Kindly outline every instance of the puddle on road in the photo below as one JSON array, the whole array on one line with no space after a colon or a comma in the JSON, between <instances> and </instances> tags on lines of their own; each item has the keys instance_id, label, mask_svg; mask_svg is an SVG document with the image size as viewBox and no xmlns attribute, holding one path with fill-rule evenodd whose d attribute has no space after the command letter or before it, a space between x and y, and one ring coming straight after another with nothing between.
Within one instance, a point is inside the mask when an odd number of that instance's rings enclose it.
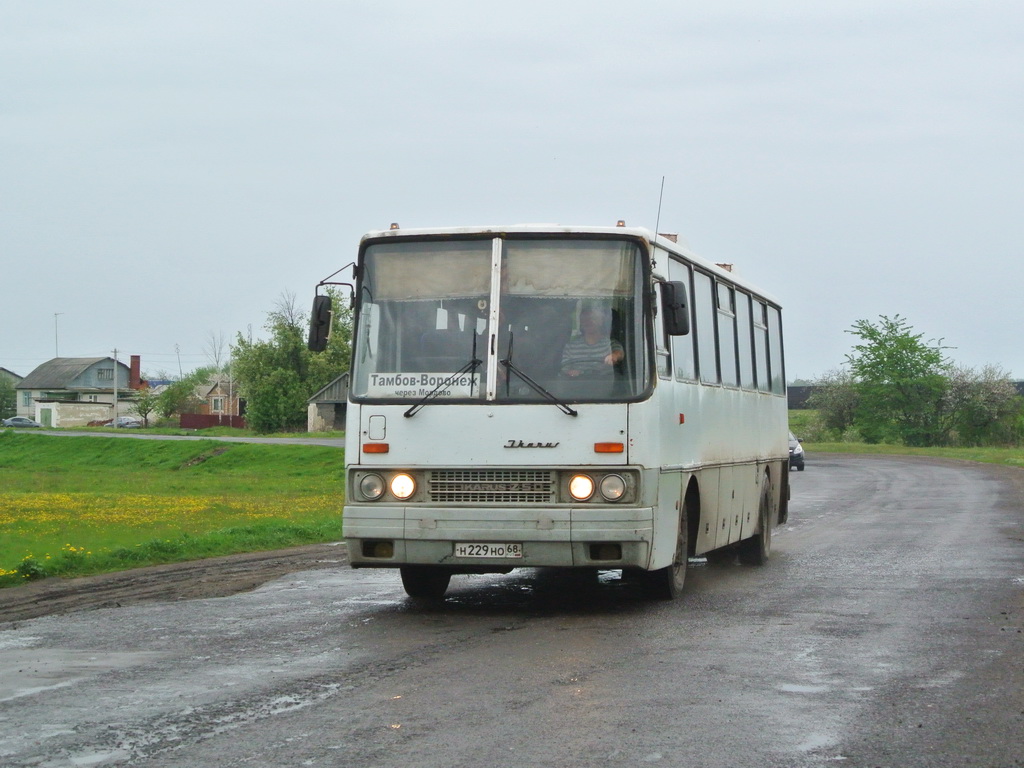
<instances>
[{"instance_id":1,"label":"puddle on road","mask_svg":"<svg viewBox=\"0 0 1024 768\"><path fill-rule=\"evenodd\" d=\"M160 654L151 652L111 653L58 649L37 648L6 651L0 659L0 703L54 689L64 688L112 670L142 664L159 657Z\"/></svg>"},{"instance_id":2,"label":"puddle on road","mask_svg":"<svg viewBox=\"0 0 1024 768\"><path fill-rule=\"evenodd\" d=\"M779 690L788 693L811 694L825 693L830 690L830 686L818 685L783 684L779 686Z\"/></svg>"},{"instance_id":3,"label":"puddle on road","mask_svg":"<svg viewBox=\"0 0 1024 768\"><path fill-rule=\"evenodd\" d=\"M797 746L797 750L804 752L809 752L825 748L834 744L835 739L825 734L810 734L802 743Z\"/></svg>"}]
</instances>

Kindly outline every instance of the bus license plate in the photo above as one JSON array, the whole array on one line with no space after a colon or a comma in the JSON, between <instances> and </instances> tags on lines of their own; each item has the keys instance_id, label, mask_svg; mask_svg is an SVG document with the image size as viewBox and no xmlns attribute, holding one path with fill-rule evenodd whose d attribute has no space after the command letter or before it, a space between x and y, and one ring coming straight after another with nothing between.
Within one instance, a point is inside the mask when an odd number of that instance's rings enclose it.
<instances>
[{"instance_id":1,"label":"bus license plate","mask_svg":"<svg viewBox=\"0 0 1024 768\"><path fill-rule=\"evenodd\" d=\"M465 558L507 558L518 559L523 557L522 543L454 543L454 556Z\"/></svg>"}]
</instances>

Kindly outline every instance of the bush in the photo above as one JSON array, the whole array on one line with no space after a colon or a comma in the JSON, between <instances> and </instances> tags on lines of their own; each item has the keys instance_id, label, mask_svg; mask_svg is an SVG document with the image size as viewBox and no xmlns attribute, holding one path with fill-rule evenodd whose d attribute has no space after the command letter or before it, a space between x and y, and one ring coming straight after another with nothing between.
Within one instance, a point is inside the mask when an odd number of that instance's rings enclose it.
<instances>
[{"instance_id":1,"label":"bush","mask_svg":"<svg viewBox=\"0 0 1024 768\"><path fill-rule=\"evenodd\" d=\"M48 575L46 568L32 556L28 555L16 567L15 572L25 580L36 580L46 578Z\"/></svg>"}]
</instances>

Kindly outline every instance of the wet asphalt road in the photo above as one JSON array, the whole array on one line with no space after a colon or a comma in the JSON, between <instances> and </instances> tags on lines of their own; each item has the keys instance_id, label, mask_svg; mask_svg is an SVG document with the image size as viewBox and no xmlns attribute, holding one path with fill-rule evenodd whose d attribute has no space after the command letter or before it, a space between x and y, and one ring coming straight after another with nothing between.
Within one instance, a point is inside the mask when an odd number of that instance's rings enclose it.
<instances>
[{"instance_id":1,"label":"wet asphalt road","mask_svg":"<svg viewBox=\"0 0 1024 768\"><path fill-rule=\"evenodd\" d=\"M1024 518L1021 471L890 457L811 456L806 473L794 473L791 521L776 532L772 561L762 569L721 561L690 569L685 597L673 603L650 602L613 572L592 580L539 571L456 578L445 603L429 609L407 602L394 572L341 570L296 573L248 593L218 599L145 604L37 619L0 629L0 766L19 766L679 766L738 768L746 766L1024 766Z\"/></svg>"}]
</instances>

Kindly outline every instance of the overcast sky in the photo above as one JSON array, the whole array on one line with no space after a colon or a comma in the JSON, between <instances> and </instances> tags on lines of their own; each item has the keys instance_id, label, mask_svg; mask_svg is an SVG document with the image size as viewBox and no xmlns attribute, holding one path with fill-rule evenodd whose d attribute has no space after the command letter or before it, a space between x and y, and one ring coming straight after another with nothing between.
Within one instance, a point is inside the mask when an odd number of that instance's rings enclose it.
<instances>
[{"instance_id":1,"label":"overcast sky","mask_svg":"<svg viewBox=\"0 0 1024 768\"><path fill-rule=\"evenodd\" d=\"M150 376L207 365L211 337L262 336L267 314L289 292L305 310L320 279L352 260L361 234L397 221L404 227L528 223L656 226L661 180L665 178L659 230L680 233L698 254L728 263L783 302L789 378L812 378L841 364L855 339L845 332L856 321L900 314L928 339L943 338L953 360L972 367L995 364L1024 379L1024 152L1024 3L889 0L542 2L234 1L0 0L0 365L22 375L54 356L141 355L143 371Z\"/></svg>"}]
</instances>

